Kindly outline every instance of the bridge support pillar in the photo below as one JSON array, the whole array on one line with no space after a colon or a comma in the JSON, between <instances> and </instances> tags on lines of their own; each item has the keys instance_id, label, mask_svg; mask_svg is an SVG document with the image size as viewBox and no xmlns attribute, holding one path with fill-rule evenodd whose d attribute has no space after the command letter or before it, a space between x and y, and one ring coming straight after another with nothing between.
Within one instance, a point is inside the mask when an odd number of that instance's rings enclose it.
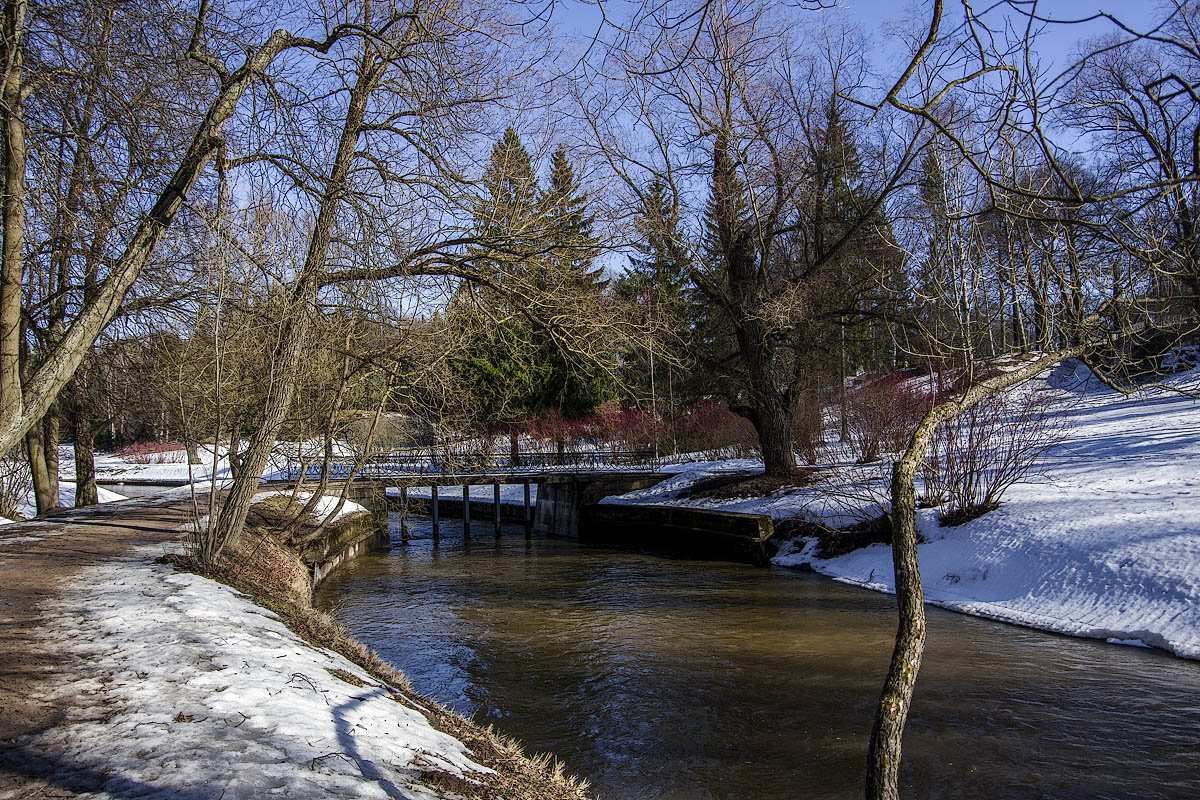
<instances>
[{"instance_id":1,"label":"bridge support pillar","mask_svg":"<svg viewBox=\"0 0 1200 800\"><path fill-rule=\"evenodd\" d=\"M532 536L533 526L531 511L531 499L530 482L526 479L523 483L524 495L524 519L525 533L526 537Z\"/></svg>"},{"instance_id":2,"label":"bridge support pillar","mask_svg":"<svg viewBox=\"0 0 1200 800\"><path fill-rule=\"evenodd\" d=\"M432 528L432 533L435 540L439 539L439 519L438 496L438 485L435 483L431 485L431 506Z\"/></svg>"},{"instance_id":3,"label":"bridge support pillar","mask_svg":"<svg viewBox=\"0 0 1200 800\"><path fill-rule=\"evenodd\" d=\"M401 538L403 544L409 542L409 534L407 517L408 507L407 486L400 486L400 504L401 526Z\"/></svg>"},{"instance_id":4,"label":"bridge support pillar","mask_svg":"<svg viewBox=\"0 0 1200 800\"><path fill-rule=\"evenodd\" d=\"M470 538L471 513L470 486L465 484L462 488L463 516L463 525L464 537Z\"/></svg>"},{"instance_id":5,"label":"bridge support pillar","mask_svg":"<svg viewBox=\"0 0 1200 800\"><path fill-rule=\"evenodd\" d=\"M500 482L498 481L493 481L493 505L494 527L494 535L500 538L501 532Z\"/></svg>"}]
</instances>

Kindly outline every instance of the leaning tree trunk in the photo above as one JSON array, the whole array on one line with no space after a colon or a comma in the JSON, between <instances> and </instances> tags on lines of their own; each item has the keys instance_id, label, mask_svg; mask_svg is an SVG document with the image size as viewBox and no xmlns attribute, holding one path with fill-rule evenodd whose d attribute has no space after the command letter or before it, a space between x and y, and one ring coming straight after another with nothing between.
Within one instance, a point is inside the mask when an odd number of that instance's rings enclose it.
<instances>
[{"instance_id":1,"label":"leaning tree trunk","mask_svg":"<svg viewBox=\"0 0 1200 800\"><path fill-rule=\"evenodd\" d=\"M5 2L0 60L4 65L0 126L3 149L4 193L2 207L3 241L0 270L0 455L10 450L49 409L87 355L94 340L117 313L124 296L178 214L190 192L221 143L220 135L242 96L279 54L300 41L284 30L274 31L260 47L250 53L241 67L225 76L201 123L175 171L92 296L85 301L62 338L51 347L29 379L23 382L18 367L22 256L24 221L25 149L24 122L21 116L24 17L26 2ZM317 49L327 50L333 40L320 44Z\"/></svg>"},{"instance_id":2,"label":"leaning tree trunk","mask_svg":"<svg viewBox=\"0 0 1200 800\"><path fill-rule=\"evenodd\" d=\"M303 265L288 298L290 302L283 330L275 352L261 419L241 460L241 467L221 509L215 534L217 545L210 551L214 558L219 557L222 549L239 535L272 450L281 431L293 399L303 348L318 312L317 299L340 204L347 192L347 184L369 98L383 72L383 63L365 55L348 101L346 115Z\"/></svg>"},{"instance_id":3,"label":"leaning tree trunk","mask_svg":"<svg viewBox=\"0 0 1200 800\"><path fill-rule=\"evenodd\" d=\"M1082 355L1085 347L1076 346L1044 356L1021 367L973 385L959 397L937 404L927 413L910 438L909 446L893 468L891 516L896 593L899 615L899 623L891 662L877 709L869 747L866 800L895 800L899 797L898 778L901 759L902 734L911 703L924 648L926 622L917 548L915 473L920 466L939 425L976 405L986 397L1032 378L1065 359Z\"/></svg>"},{"instance_id":4,"label":"leaning tree trunk","mask_svg":"<svg viewBox=\"0 0 1200 800\"><path fill-rule=\"evenodd\" d=\"M889 670L880 698L869 746L867 796L870 800L894 800L899 797L898 782L902 736L923 654L926 630L926 620L917 551L916 506L914 476L917 467L923 460L925 441L915 442L894 466L892 486L892 542L899 620L894 649Z\"/></svg>"}]
</instances>

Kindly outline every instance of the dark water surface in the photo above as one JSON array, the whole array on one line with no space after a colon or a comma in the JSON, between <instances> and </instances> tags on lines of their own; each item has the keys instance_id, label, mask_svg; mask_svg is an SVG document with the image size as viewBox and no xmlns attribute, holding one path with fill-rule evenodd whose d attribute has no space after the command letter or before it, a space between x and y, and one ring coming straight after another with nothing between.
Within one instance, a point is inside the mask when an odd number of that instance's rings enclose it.
<instances>
[{"instance_id":1,"label":"dark water surface","mask_svg":"<svg viewBox=\"0 0 1200 800\"><path fill-rule=\"evenodd\" d=\"M411 677L418 690L522 740L531 750L554 752L604 800L743 798L758 800L861 797L867 739L895 631L894 599L795 571L685 560L543 538L527 541L519 528L507 528L497 541L488 520L465 542L458 521L445 521L439 545L424 537L341 568L320 590L317 602ZM928 646L906 735L902 781L907 798L1200 798L1200 664L1156 652L1058 636L930 609ZM429 526L417 521L414 536L429 537Z\"/></svg>"}]
</instances>

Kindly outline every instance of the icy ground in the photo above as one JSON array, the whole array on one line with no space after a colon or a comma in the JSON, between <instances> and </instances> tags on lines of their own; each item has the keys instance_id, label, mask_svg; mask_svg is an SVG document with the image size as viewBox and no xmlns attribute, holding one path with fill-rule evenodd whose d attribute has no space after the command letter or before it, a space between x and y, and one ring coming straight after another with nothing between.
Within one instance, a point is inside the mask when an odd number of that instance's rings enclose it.
<instances>
[{"instance_id":1,"label":"icy ground","mask_svg":"<svg viewBox=\"0 0 1200 800\"><path fill-rule=\"evenodd\" d=\"M96 797L149 798L253 797L322 798L433 798L443 796L419 784L421 771L438 770L460 776L490 771L472 761L463 743L434 729L420 712L391 698L390 689L341 656L306 644L271 614L224 585L152 562L162 549L154 546L131 552L84 575L51 608L43 635L55 646L78 657L85 666L66 682L47 687L48 699L70 709L68 721L26 744L76 769L113 776ZM357 687L330 672L347 672L365 685Z\"/></svg>"},{"instance_id":2,"label":"icy ground","mask_svg":"<svg viewBox=\"0 0 1200 800\"><path fill-rule=\"evenodd\" d=\"M338 497L324 494L317 502L312 511L313 516L319 520L331 514L337 506ZM368 510L365 506L347 499L340 510L328 521L331 523L356 513L363 512ZM277 491L258 492L252 499L252 504L260 502L274 496L291 496L291 491ZM296 493L297 502L304 505L312 496L312 492L302 491Z\"/></svg>"},{"instance_id":3,"label":"icy ground","mask_svg":"<svg viewBox=\"0 0 1200 800\"><path fill-rule=\"evenodd\" d=\"M919 511L919 527L927 542L918 548L926 600L949 609L1063 633L1159 647L1188 658L1200 658L1200 402L1178 393L1155 389L1127 397L1101 386L1082 369L1062 367L1037 379L1028 389L1057 395L1069 423L1065 440L1046 455L1044 478L1015 485L1004 497L1000 508L960 527L939 527L934 510ZM770 497L719 502L678 499L679 490L708 475L760 465L753 462L721 462L691 466L659 486L621 497L618 502L686 504L768 514L776 518L808 515L841 525L845 523L808 489ZM895 592L890 547L876 545L828 560L814 558L812 542L800 539L777 555L775 563L786 566L809 565L822 574L878 591ZM1168 380L1181 388L1200 389L1200 375L1191 371Z\"/></svg>"}]
</instances>

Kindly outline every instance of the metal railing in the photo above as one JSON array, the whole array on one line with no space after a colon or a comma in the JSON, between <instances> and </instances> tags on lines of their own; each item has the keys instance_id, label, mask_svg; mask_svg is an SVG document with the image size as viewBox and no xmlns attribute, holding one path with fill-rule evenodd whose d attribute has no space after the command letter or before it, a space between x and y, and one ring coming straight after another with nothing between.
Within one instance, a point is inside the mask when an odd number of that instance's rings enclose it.
<instances>
[{"instance_id":1,"label":"metal railing","mask_svg":"<svg viewBox=\"0 0 1200 800\"><path fill-rule=\"evenodd\" d=\"M411 451L377 454L364 461L356 475L357 479L394 477L408 475L511 475L560 471L569 472L600 471L623 467L657 471L660 461L653 451L597 449L589 451L543 452L521 452L515 460L510 453L491 453L439 455ZM354 471L354 462L339 461L331 464L330 478L345 479ZM319 480L323 471L320 463L308 466L303 480ZM288 467L288 480L301 480L299 465L293 464Z\"/></svg>"}]
</instances>

